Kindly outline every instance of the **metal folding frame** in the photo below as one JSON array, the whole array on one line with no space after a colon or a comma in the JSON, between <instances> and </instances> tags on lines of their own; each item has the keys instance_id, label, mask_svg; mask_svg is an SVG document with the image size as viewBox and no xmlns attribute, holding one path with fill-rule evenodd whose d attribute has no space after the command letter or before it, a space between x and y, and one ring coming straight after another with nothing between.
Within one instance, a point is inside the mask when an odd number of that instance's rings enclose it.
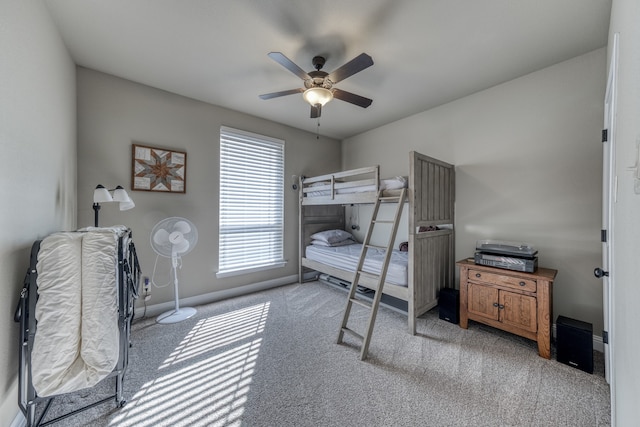
<instances>
[{"instance_id":1,"label":"metal folding frame","mask_svg":"<svg viewBox=\"0 0 640 427\"><path fill-rule=\"evenodd\" d=\"M123 391L124 378L128 364L128 352L131 345L130 338L131 323L134 316L134 300L138 295L138 288L140 277L140 270L131 231L127 229L118 239L118 263L116 272L118 287L119 358L114 369L103 381L115 377L115 390L112 395L52 419L44 420L55 398L62 395L39 397L32 383L31 356L37 329L35 313L38 296L37 287L37 272L36 267L41 240L36 241L32 246L29 266L25 278L14 320L20 323L19 378L18 404L26 419L26 427L38 427L52 424L114 399L117 407L123 407L126 403Z\"/></svg>"}]
</instances>

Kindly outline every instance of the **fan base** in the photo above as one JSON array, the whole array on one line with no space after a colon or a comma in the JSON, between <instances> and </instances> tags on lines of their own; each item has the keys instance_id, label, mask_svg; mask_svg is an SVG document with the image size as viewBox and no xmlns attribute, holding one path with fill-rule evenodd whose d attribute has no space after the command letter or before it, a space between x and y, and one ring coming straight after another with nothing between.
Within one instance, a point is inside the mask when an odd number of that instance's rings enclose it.
<instances>
[{"instance_id":1,"label":"fan base","mask_svg":"<svg viewBox=\"0 0 640 427\"><path fill-rule=\"evenodd\" d=\"M187 319L191 317L196 314L197 310L194 308L186 307L188 308L181 308L177 310L168 311L158 316L156 320L157 323L166 324L176 323Z\"/></svg>"}]
</instances>

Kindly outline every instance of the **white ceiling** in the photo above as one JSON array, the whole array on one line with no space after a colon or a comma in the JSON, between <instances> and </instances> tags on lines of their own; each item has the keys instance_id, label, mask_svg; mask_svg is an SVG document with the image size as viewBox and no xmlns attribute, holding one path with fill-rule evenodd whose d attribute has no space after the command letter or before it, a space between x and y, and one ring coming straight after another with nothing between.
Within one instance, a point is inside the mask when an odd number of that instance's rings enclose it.
<instances>
[{"instance_id":1,"label":"white ceiling","mask_svg":"<svg viewBox=\"0 0 640 427\"><path fill-rule=\"evenodd\" d=\"M268 100L258 99L260 94L302 87L302 80L266 56L270 51L280 51L306 71L313 71L312 56L323 55L328 59L323 71L330 72L363 52L373 57L373 66L338 83L335 87L373 99L373 104L367 110L339 100L333 100L323 108L320 126L320 134L342 139L462 97L604 46L607 42L611 0L193 0L45 0L74 61L79 65L199 100L313 132L317 131L317 120L309 118L310 109L299 94Z\"/></svg>"}]
</instances>

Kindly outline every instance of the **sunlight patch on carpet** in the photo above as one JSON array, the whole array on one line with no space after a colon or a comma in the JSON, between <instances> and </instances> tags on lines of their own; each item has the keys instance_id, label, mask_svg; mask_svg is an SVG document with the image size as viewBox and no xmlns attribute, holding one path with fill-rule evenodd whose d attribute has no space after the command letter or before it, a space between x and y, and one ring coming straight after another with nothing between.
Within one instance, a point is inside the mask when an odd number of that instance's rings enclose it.
<instances>
[{"instance_id":1,"label":"sunlight patch on carpet","mask_svg":"<svg viewBox=\"0 0 640 427\"><path fill-rule=\"evenodd\" d=\"M120 412L111 420L110 425L148 427L152 426L187 425L191 426L240 425L240 418L243 413L262 339L256 336L264 331L270 303L266 302L199 321L158 368L159 376L144 384Z\"/></svg>"},{"instance_id":2,"label":"sunlight patch on carpet","mask_svg":"<svg viewBox=\"0 0 640 427\"><path fill-rule=\"evenodd\" d=\"M182 362L186 360L245 339L263 332L270 303L266 302L224 314L200 320L196 325L160 367L160 369L166 368L172 364Z\"/></svg>"}]
</instances>

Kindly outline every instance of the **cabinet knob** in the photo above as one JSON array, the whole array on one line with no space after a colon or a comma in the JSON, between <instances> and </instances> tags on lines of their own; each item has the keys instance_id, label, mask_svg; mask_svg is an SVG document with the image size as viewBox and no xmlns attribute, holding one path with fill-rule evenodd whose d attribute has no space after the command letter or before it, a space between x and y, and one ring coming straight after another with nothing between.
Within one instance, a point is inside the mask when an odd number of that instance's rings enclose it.
<instances>
[{"instance_id":1,"label":"cabinet knob","mask_svg":"<svg viewBox=\"0 0 640 427\"><path fill-rule=\"evenodd\" d=\"M527 284L523 281L520 281L519 284L520 286L524 286Z\"/></svg>"},{"instance_id":2,"label":"cabinet knob","mask_svg":"<svg viewBox=\"0 0 640 427\"><path fill-rule=\"evenodd\" d=\"M499 307L499 305L496 301L496 303L493 303L493 307Z\"/></svg>"},{"instance_id":3,"label":"cabinet knob","mask_svg":"<svg viewBox=\"0 0 640 427\"><path fill-rule=\"evenodd\" d=\"M476 278L480 278L481 276L481 274L479 273L477 273L475 274Z\"/></svg>"}]
</instances>

